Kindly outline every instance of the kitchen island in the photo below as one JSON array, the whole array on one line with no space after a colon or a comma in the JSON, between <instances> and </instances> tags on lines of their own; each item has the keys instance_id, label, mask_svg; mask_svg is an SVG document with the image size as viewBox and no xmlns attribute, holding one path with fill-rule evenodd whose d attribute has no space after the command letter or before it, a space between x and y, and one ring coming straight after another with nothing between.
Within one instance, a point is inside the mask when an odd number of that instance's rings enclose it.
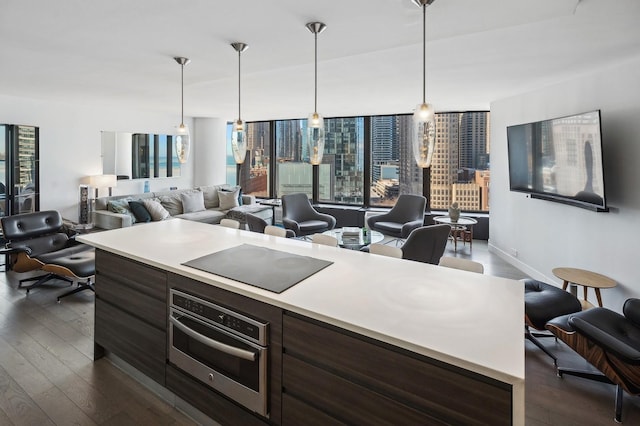
<instances>
[{"instance_id":1,"label":"kitchen island","mask_svg":"<svg viewBox=\"0 0 640 426\"><path fill-rule=\"evenodd\" d=\"M523 287L516 281L321 245L177 219L80 236L78 241L97 247L96 308L96 358L105 350L135 362L141 354L149 358L133 365L201 410L213 404L196 384L181 376L167 359L167 334L161 334L166 325L168 290L177 286L198 293L213 291L206 297L220 299L224 305L250 302L271 321L270 392L270 416L264 419L266 423L293 424L297 418L319 418L318 423L355 421L349 415L364 416L382 406L383 410L374 416L397 412L397 422L430 424L461 423L524 424L524 342L522 329L524 314ZM281 293L276 293L182 265L186 262L243 244L247 244L329 261L333 263ZM135 297L108 293L111 281L123 291L137 286L149 301L126 311L144 327L131 338L133 342L153 336L150 345L141 345L137 355L129 353L132 342L122 342L118 324L111 324L120 305ZM253 259L236 259L250 269ZM122 321L121 330L131 329L131 321ZM331 400L333 393L346 404ZM340 395L340 388L349 389L349 394ZM179 384L190 389L181 393Z\"/></svg>"}]
</instances>

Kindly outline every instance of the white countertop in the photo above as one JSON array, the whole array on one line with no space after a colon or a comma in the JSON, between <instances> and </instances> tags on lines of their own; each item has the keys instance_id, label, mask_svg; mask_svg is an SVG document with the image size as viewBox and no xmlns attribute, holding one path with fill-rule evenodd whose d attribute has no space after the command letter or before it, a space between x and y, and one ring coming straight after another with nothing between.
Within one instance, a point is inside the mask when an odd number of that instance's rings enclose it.
<instances>
[{"instance_id":1,"label":"white countertop","mask_svg":"<svg viewBox=\"0 0 640 426\"><path fill-rule=\"evenodd\" d=\"M313 244L309 242L283 238L178 219L164 221L78 236L77 240L104 250L207 283L383 341L514 385L514 424L524 422L524 287L517 281L339 248ZM187 267L180 263L245 243L332 261L332 265L279 294ZM251 259L244 259L247 267L251 267Z\"/></svg>"}]
</instances>

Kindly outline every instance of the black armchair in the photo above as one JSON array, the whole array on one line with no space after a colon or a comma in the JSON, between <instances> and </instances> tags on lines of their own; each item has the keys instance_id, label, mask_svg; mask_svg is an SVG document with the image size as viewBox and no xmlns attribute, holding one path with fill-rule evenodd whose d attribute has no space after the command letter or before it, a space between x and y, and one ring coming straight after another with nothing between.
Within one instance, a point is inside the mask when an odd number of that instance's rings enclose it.
<instances>
[{"instance_id":1,"label":"black armchair","mask_svg":"<svg viewBox=\"0 0 640 426\"><path fill-rule=\"evenodd\" d=\"M574 295L555 286L547 283L530 278L527 278L520 281L524 284L525 320L525 338L534 344L546 354L553 359L554 365L557 365L557 358L550 350L546 348L538 338L541 337L554 337L546 331L546 326L547 322L557 317L581 311L582 308L579 300ZM532 332L531 328L546 332L544 333Z\"/></svg>"},{"instance_id":2,"label":"black armchair","mask_svg":"<svg viewBox=\"0 0 640 426\"><path fill-rule=\"evenodd\" d=\"M410 234L401 248L403 254L402 258L436 265L439 264L440 259L444 253L451 229L450 225L444 224L423 226L413 230Z\"/></svg>"},{"instance_id":3,"label":"black armchair","mask_svg":"<svg viewBox=\"0 0 640 426\"><path fill-rule=\"evenodd\" d=\"M79 287L58 297L58 299L85 289L94 289L91 280L95 273L95 253L92 247L78 243L65 232L60 214L56 211L43 211L2 217L1 220L4 237L7 241L6 246L12 258L12 269L17 272L25 272L37 270L48 272L44 275L19 280L19 288L24 282L36 281L26 288L27 293L35 287L39 286L52 279L61 279L68 282L79 281Z\"/></svg>"},{"instance_id":4,"label":"black armchair","mask_svg":"<svg viewBox=\"0 0 640 426\"><path fill-rule=\"evenodd\" d=\"M369 217L367 222L369 228L390 236L402 239L406 239L413 230L424 225L424 215L426 207L426 198L420 195L406 194L401 194L396 203L389 212L382 214Z\"/></svg>"},{"instance_id":5,"label":"black armchair","mask_svg":"<svg viewBox=\"0 0 640 426\"><path fill-rule=\"evenodd\" d=\"M306 194L301 193L282 195L283 223L284 227L293 231L297 237L305 236L330 230L335 228L336 224L336 219L331 215L320 213L313 208Z\"/></svg>"},{"instance_id":6,"label":"black armchair","mask_svg":"<svg viewBox=\"0 0 640 426\"><path fill-rule=\"evenodd\" d=\"M630 298L623 305L623 315L605 308L598 307L555 318L547 323L546 328L599 370L602 374L566 368L558 368L557 372L560 377L564 375L571 375L616 385L615 420L620 423L622 412L623 390L632 395L640 395L640 299Z\"/></svg>"},{"instance_id":7,"label":"black armchair","mask_svg":"<svg viewBox=\"0 0 640 426\"><path fill-rule=\"evenodd\" d=\"M270 225L267 221L262 218L252 214L248 213L246 215L246 220L249 230L253 232L261 233L265 233L265 228ZM295 232L287 228L286 233L286 238L295 237Z\"/></svg>"}]
</instances>

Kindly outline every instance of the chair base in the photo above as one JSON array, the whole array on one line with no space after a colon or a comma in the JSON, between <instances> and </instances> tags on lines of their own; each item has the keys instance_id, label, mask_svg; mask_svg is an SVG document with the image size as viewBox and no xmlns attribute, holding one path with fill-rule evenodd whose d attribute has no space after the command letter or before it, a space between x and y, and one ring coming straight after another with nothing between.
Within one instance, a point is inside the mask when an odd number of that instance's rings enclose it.
<instances>
[{"instance_id":1,"label":"chair base","mask_svg":"<svg viewBox=\"0 0 640 426\"><path fill-rule=\"evenodd\" d=\"M83 283L78 283L78 287L57 297L57 302L60 303L61 299L62 298L66 297L84 290L90 290L94 292L95 292L94 284L92 283L90 279Z\"/></svg>"},{"instance_id":2,"label":"chair base","mask_svg":"<svg viewBox=\"0 0 640 426\"><path fill-rule=\"evenodd\" d=\"M554 335L550 334L536 333L532 333L529 328L529 327L525 325L525 338L530 341L534 344L546 354L553 359L554 366L558 367L557 366L557 357L544 346L537 338L540 337L555 337ZM557 337L556 340L557 342Z\"/></svg>"},{"instance_id":3,"label":"chair base","mask_svg":"<svg viewBox=\"0 0 640 426\"><path fill-rule=\"evenodd\" d=\"M393 242L395 247L400 247L405 243L406 239L401 238L397 237L394 237L394 238L390 240L383 243L383 244L388 245L392 244Z\"/></svg>"},{"instance_id":4,"label":"chair base","mask_svg":"<svg viewBox=\"0 0 640 426\"><path fill-rule=\"evenodd\" d=\"M582 370L567 368L557 368L556 372L558 377L562 378L564 375L568 375L596 381L609 384L616 384L601 373L596 373ZM623 394L623 390L620 385L616 385L615 412L614 419L616 423L622 423L621 414L622 416Z\"/></svg>"},{"instance_id":5,"label":"chair base","mask_svg":"<svg viewBox=\"0 0 640 426\"><path fill-rule=\"evenodd\" d=\"M28 294L30 290L43 284L53 279L57 279L71 283L74 281L68 278L51 273L48 274L35 277L26 278L19 281L18 288L22 288L23 283L32 281L36 281L36 282L24 288L26 289L26 293Z\"/></svg>"}]
</instances>

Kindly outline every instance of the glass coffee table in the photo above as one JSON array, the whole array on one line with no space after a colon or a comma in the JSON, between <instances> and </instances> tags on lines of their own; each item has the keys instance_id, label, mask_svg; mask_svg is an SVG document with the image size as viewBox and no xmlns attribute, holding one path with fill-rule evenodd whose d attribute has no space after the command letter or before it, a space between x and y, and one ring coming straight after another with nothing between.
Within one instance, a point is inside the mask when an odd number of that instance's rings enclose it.
<instances>
[{"instance_id":1,"label":"glass coffee table","mask_svg":"<svg viewBox=\"0 0 640 426\"><path fill-rule=\"evenodd\" d=\"M358 250L372 243L379 243L384 239L384 235L382 233L368 229L367 234L368 238L365 240L362 229L353 227L347 227L343 228L338 228L323 232L323 234L332 236L336 238L340 247L349 249ZM344 234L346 230L347 234Z\"/></svg>"}]
</instances>

